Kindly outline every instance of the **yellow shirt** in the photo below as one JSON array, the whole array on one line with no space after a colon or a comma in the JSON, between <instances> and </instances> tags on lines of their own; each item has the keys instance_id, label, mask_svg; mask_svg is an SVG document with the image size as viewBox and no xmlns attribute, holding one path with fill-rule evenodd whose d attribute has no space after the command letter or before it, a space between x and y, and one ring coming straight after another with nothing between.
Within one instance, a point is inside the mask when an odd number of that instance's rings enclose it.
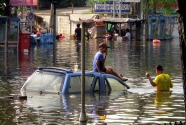
<instances>
[{"instance_id":1,"label":"yellow shirt","mask_svg":"<svg viewBox=\"0 0 186 125\"><path fill-rule=\"evenodd\" d=\"M156 97L154 101L156 105L157 104L163 104L165 102L171 102L172 101L171 94L172 96L172 91L157 91L156 93Z\"/></svg>"},{"instance_id":2,"label":"yellow shirt","mask_svg":"<svg viewBox=\"0 0 186 125\"><path fill-rule=\"evenodd\" d=\"M167 74L162 74L164 73L160 74L157 76L156 77L154 81L154 82L156 86L158 92L160 89L160 91L163 90L171 90L169 89L173 87L173 84L171 80L169 75Z\"/></svg>"}]
</instances>

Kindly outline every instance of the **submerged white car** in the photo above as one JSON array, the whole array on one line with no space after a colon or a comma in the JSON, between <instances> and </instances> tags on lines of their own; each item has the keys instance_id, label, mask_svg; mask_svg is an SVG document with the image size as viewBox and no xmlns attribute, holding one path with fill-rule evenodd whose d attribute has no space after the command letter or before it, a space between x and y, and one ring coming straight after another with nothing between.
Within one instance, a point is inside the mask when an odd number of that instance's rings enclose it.
<instances>
[{"instance_id":1,"label":"submerged white car","mask_svg":"<svg viewBox=\"0 0 186 125\"><path fill-rule=\"evenodd\" d=\"M34 91L41 93L48 93L67 94L71 94L80 93L81 91L81 72L76 72L72 70L60 68L58 67L39 67L28 79L24 84L21 89L21 92ZM102 74L97 72L87 71L85 73L85 92L90 92L88 93L95 92L103 92L112 91L125 90L130 88L125 82L121 80L117 77L113 75L107 74Z\"/></svg>"}]
</instances>

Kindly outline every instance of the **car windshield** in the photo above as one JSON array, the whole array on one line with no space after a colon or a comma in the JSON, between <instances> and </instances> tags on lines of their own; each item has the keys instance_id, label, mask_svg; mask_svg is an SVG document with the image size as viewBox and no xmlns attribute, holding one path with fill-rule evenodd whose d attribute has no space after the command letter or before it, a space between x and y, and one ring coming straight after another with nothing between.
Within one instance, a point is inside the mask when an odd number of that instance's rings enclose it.
<instances>
[{"instance_id":1,"label":"car windshield","mask_svg":"<svg viewBox=\"0 0 186 125\"><path fill-rule=\"evenodd\" d=\"M61 89L59 88L63 87L63 83L65 78L65 74L58 73L48 72L36 72L27 82L27 83L24 89L27 90L36 90L40 91L45 92L60 93L62 91L60 91Z\"/></svg>"},{"instance_id":2,"label":"car windshield","mask_svg":"<svg viewBox=\"0 0 186 125\"><path fill-rule=\"evenodd\" d=\"M127 90L127 87L125 86L119 81L115 79L111 78L107 78L108 81L110 85L111 90L113 91L126 90Z\"/></svg>"}]
</instances>

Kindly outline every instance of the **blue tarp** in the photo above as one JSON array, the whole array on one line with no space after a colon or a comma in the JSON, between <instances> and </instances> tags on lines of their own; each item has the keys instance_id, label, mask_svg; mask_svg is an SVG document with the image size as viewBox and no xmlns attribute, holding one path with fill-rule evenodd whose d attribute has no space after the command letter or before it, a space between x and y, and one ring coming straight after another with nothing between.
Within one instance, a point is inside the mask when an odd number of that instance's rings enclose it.
<instances>
[{"instance_id":1,"label":"blue tarp","mask_svg":"<svg viewBox=\"0 0 186 125\"><path fill-rule=\"evenodd\" d=\"M45 43L49 44L47 43L53 43L53 34L49 33L45 34L40 34L40 43L43 44L47 44Z\"/></svg>"},{"instance_id":2,"label":"blue tarp","mask_svg":"<svg viewBox=\"0 0 186 125\"><path fill-rule=\"evenodd\" d=\"M52 44L53 42L53 34L49 33L45 33L47 34L43 34L31 35L31 41L30 39L31 42L29 43L34 44L39 44L37 43L44 44ZM38 38L40 42L37 41Z\"/></svg>"}]
</instances>

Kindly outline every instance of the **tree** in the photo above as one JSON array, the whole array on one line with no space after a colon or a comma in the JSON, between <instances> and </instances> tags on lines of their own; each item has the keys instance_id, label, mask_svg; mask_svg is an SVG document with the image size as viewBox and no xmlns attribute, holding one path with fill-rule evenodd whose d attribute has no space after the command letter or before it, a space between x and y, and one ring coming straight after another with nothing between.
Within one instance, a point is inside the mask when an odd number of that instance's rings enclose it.
<instances>
[{"instance_id":1,"label":"tree","mask_svg":"<svg viewBox=\"0 0 186 125\"><path fill-rule=\"evenodd\" d=\"M0 0L0 15L7 16L9 15L9 0Z\"/></svg>"},{"instance_id":2,"label":"tree","mask_svg":"<svg viewBox=\"0 0 186 125\"><path fill-rule=\"evenodd\" d=\"M156 12L156 5L160 5L164 8L162 8L163 10L163 14L171 14L173 10L172 9L171 7L170 9L171 4L173 4L177 2L174 0L149 0L149 9L152 9L154 15Z\"/></svg>"},{"instance_id":3,"label":"tree","mask_svg":"<svg viewBox=\"0 0 186 125\"><path fill-rule=\"evenodd\" d=\"M94 4L94 0L90 0L91 8L91 13L93 13Z\"/></svg>"},{"instance_id":4,"label":"tree","mask_svg":"<svg viewBox=\"0 0 186 125\"><path fill-rule=\"evenodd\" d=\"M179 30L180 47L181 55L182 64L183 74L183 85L184 95L185 111L186 113L186 15L185 11L186 13L186 8L184 2L186 1L184 0L177 0L178 6L178 11L177 9L178 14L178 18L179 26L178 30ZM185 113L185 117L186 119L186 115Z\"/></svg>"},{"instance_id":5,"label":"tree","mask_svg":"<svg viewBox=\"0 0 186 125\"><path fill-rule=\"evenodd\" d=\"M9 1L11 0L0 0L0 16L7 16L16 17L17 15L17 10L20 10L20 7L14 7L16 11L14 13L13 11L11 15L10 16L11 7L9 5Z\"/></svg>"}]
</instances>

